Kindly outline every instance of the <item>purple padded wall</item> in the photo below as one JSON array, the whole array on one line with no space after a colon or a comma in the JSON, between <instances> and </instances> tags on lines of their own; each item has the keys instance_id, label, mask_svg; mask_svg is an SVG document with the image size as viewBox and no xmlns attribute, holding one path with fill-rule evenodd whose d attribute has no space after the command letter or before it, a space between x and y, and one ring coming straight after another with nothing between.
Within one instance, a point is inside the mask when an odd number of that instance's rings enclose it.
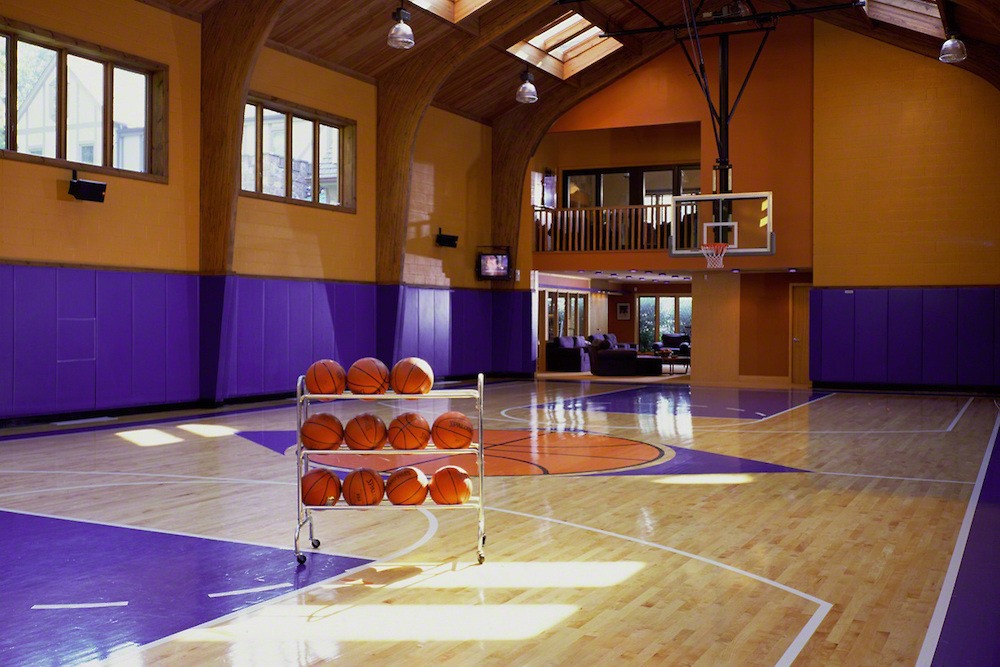
<instances>
[{"instance_id":1,"label":"purple padded wall","mask_svg":"<svg viewBox=\"0 0 1000 667\"><path fill-rule=\"evenodd\" d=\"M825 382L851 382L854 378L854 359L855 295L853 290L824 290L822 339L824 348L819 378Z\"/></svg>"},{"instance_id":2,"label":"purple padded wall","mask_svg":"<svg viewBox=\"0 0 1000 667\"><path fill-rule=\"evenodd\" d=\"M888 318L888 292L884 289L855 289L854 334L854 358L853 381L868 383L883 383L887 382L888 344L887 336Z\"/></svg>"},{"instance_id":3,"label":"purple padded wall","mask_svg":"<svg viewBox=\"0 0 1000 667\"><path fill-rule=\"evenodd\" d=\"M450 304L452 329L449 343L452 363L451 372L455 375L463 376L474 375L480 372L493 372L492 359L493 341L497 336L493 325L494 321L504 322L505 330L501 335L509 335L510 331L506 329L506 322L501 319L494 319L493 307L494 293L488 290L453 290Z\"/></svg>"},{"instance_id":4,"label":"purple padded wall","mask_svg":"<svg viewBox=\"0 0 1000 667\"><path fill-rule=\"evenodd\" d=\"M96 406L132 406L138 403L132 393L132 371L133 325L130 308L121 307L132 302L132 274L127 272L99 271L96 276L97 296L97 353L96 376Z\"/></svg>"},{"instance_id":5,"label":"purple padded wall","mask_svg":"<svg viewBox=\"0 0 1000 667\"><path fill-rule=\"evenodd\" d=\"M994 310L995 290L991 288L971 288L960 290L958 294L958 306L957 327L962 339L957 351L957 383L961 385L982 386L994 384L994 350L996 330L992 325L996 316Z\"/></svg>"},{"instance_id":6,"label":"purple padded wall","mask_svg":"<svg viewBox=\"0 0 1000 667\"><path fill-rule=\"evenodd\" d=\"M14 336L13 267L0 265L0 419L7 418L14 414L13 392Z\"/></svg>"},{"instance_id":7,"label":"purple padded wall","mask_svg":"<svg viewBox=\"0 0 1000 667\"><path fill-rule=\"evenodd\" d=\"M58 269L56 273L56 346L57 409L61 412L93 410L96 406L96 276L94 270L74 269Z\"/></svg>"},{"instance_id":8,"label":"purple padded wall","mask_svg":"<svg viewBox=\"0 0 1000 667\"><path fill-rule=\"evenodd\" d=\"M199 280L197 276L178 274L166 274L165 310L166 314L166 382L165 391L168 402L188 402L197 400L200 395L199 380L200 353L198 320L199 312Z\"/></svg>"},{"instance_id":9,"label":"purple padded wall","mask_svg":"<svg viewBox=\"0 0 1000 667\"><path fill-rule=\"evenodd\" d=\"M958 311L958 290L953 288L942 288L938 289L925 289L923 295L923 383L933 385L953 385L957 383ZM970 333L963 332L963 341Z\"/></svg>"},{"instance_id":10,"label":"purple padded wall","mask_svg":"<svg viewBox=\"0 0 1000 667\"><path fill-rule=\"evenodd\" d=\"M494 322L504 322L502 333L493 337L493 371L499 373L533 373L535 369L536 349L534 342L533 314L531 293L520 291L495 291L493 295Z\"/></svg>"},{"instance_id":11,"label":"purple padded wall","mask_svg":"<svg viewBox=\"0 0 1000 667\"><path fill-rule=\"evenodd\" d=\"M826 290L812 288L809 293L810 304L809 309L809 339L810 343L809 358L810 381L822 381L822 365L824 345L823 337L824 307Z\"/></svg>"},{"instance_id":12,"label":"purple padded wall","mask_svg":"<svg viewBox=\"0 0 1000 667\"><path fill-rule=\"evenodd\" d=\"M13 414L20 415L58 413L56 345L56 268L19 266L14 269L13 282L14 323L13 342Z\"/></svg>"},{"instance_id":13,"label":"purple padded wall","mask_svg":"<svg viewBox=\"0 0 1000 667\"><path fill-rule=\"evenodd\" d=\"M922 342L923 300L922 295L923 289L889 289L888 300L888 372L887 381L891 384L919 384L922 380L923 371Z\"/></svg>"},{"instance_id":14,"label":"purple padded wall","mask_svg":"<svg viewBox=\"0 0 1000 667\"><path fill-rule=\"evenodd\" d=\"M995 298L994 303L994 375L993 384L1000 387L1000 287L994 289Z\"/></svg>"},{"instance_id":15,"label":"purple padded wall","mask_svg":"<svg viewBox=\"0 0 1000 667\"><path fill-rule=\"evenodd\" d=\"M134 273L132 285L133 348L132 353L132 397L138 405L156 405L168 402L166 391L166 375L168 371L166 364L166 283L164 273Z\"/></svg>"}]
</instances>

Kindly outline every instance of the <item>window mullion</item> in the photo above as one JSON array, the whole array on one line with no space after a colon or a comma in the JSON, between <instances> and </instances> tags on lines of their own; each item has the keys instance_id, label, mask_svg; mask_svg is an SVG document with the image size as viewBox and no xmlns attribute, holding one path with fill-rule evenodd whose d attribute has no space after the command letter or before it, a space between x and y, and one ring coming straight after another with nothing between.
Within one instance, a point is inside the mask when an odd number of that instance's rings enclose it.
<instances>
[{"instance_id":1,"label":"window mullion","mask_svg":"<svg viewBox=\"0 0 1000 667\"><path fill-rule=\"evenodd\" d=\"M15 125L17 117L17 65L16 56L17 50L15 46L17 40L14 35L8 35L7 42L7 79L4 83L7 87L7 97L5 130L7 139L6 145L9 150L17 151L17 134Z\"/></svg>"},{"instance_id":2,"label":"window mullion","mask_svg":"<svg viewBox=\"0 0 1000 667\"><path fill-rule=\"evenodd\" d=\"M67 53L66 49L57 49L56 76L56 146L55 155L57 159L67 159L67 135L68 113L67 107L68 95L68 73Z\"/></svg>"},{"instance_id":3,"label":"window mullion","mask_svg":"<svg viewBox=\"0 0 1000 667\"><path fill-rule=\"evenodd\" d=\"M292 199L292 183L293 179L292 168L292 134L294 118L293 114L289 113L285 113L285 153L284 157L285 161L285 190L284 197L288 199Z\"/></svg>"},{"instance_id":4,"label":"window mullion","mask_svg":"<svg viewBox=\"0 0 1000 667\"><path fill-rule=\"evenodd\" d=\"M319 176L320 168L320 123L316 120L312 120L313 136L313 147L312 192L312 203L319 203L319 184L320 180Z\"/></svg>"},{"instance_id":5,"label":"window mullion","mask_svg":"<svg viewBox=\"0 0 1000 667\"><path fill-rule=\"evenodd\" d=\"M114 113L113 104L114 66L109 62L104 62L104 111L102 119L103 131L102 143L103 149L102 164L107 167L114 167L113 152L113 123Z\"/></svg>"},{"instance_id":6,"label":"window mullion","mask_svg":"<svg viewBox=\"0 0 1000 667\"><path fill-rule=\"evenodd\" d=\"M255 161L256 165L255 182L255 190L258 194L263 193L263 115L264 109L263 105L257 104L255 116L255 132L256 136L255 147Z\"/></svg>"}]
</instances>

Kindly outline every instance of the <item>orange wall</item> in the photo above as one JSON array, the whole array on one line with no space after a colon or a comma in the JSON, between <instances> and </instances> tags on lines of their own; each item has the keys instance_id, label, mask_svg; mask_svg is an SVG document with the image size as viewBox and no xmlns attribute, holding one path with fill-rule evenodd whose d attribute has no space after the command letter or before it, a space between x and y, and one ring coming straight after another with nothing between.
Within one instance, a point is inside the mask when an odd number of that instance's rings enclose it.
<instances>
[{"instance_id":1,"label":"orange wall","mask_svg":"<svg viewBox=\"0 0 1000 667\"><path fill-rule=\"evenodd\" d=\"M697 123L680 123L676 124L560 132L552 131L544 138L536 153L541 169L547 167L560 170L568 169L650 165L698 162L701 156L700 133Z\"/></svg>"},{"instance_id":2,"label":"orange wall","mask_svg":"<svg viewBox=\"0 0 1000 667\"><path fill-rule=\"evenodd\" d=\"M376 174L375 155L376 91L374 86L271 49L264 49L252 75L251 90L303 106L354 120L357 124L357 147L356 214L240 196L238 203L234 255L234 271L240 274L348 280L370 282L375 280L375 216Z\"/></svg>"},{"instance_id":3,"label":"orange wall","mask_svg":"<svg viewBox=\"0 0 1000 667\"><path fill-rule=\"evenodd\" d=\"M812 139L813 125L812 102L813 75L812 20L805 18L783 20L766 45L730 126L730 159L734 166L734 191L773 191L777 254L763 257L727 256L727 265L742 268L776 268L812 266ZM717 156L708 106L680 49L674 48L577 105L554 124L550 132L695 122L701 125L701 158L704 191L710 191L712 167ZM733 98L755 53L759 38L750 34L731 38L730 81ZM703 45L713 98L717 98L718 40L705 39ZM694 268L679 260L671 260L677 268Z\"/></svg>"},{"instance_id":4,"label":"orange wall","mask_svg":"<svg viewBox=\"0 0 1000 667\"><path fill-rule=\"evenodd\" d=\"M431 106L426 112L419 128L414 151L403 282L408 284L490 288L491 282L477 280L475 274L476 246L491 245L491 131L489 127ZM440 228L444 233L459 236L457 248L437 247L434 240Z\"/></svg>"},{"instance_id":5,"label":"orange wall","mask_svg":"<svg viewBox=\"0 0 1000 667\"><path fill-rule=\"evenodd\" d=\"M810 283L810 274L743 273L740 277L740 297L739 324L740 358L739 371L741 375L762 376L789 376L790 318L790 285L794 283Z\"/></svg>"},{"instance_id":6,"label":"orange wall","mask_svg":"<svg viewBox=\"0 0 1000 667\"><path fill-rule=\"evenodd\" d=\"M1000 91L966 71L821 23L816 27L815 156L815 279L817 285L967 285L1000 283L1000 189Z\"/></svg>"},{"instance_id":7,"label":"orange wall","mask_svg":"<svg viewBox=\"0 0 1000 667\"><path fill-rule=\"evenodd\" d=\"M20 162L13 159L0 159L0 260L194 271L199 267L200 26L196 23L130 0L94 0L84 3L67 0L3 0L0 11L3 16L95 44L168 65L168 183L158 183L117 176L79 174L83 177L107 182L107 198L103 204L75 200L67 194L70 172L69 168Z\"/></svg>"}]
</instances>

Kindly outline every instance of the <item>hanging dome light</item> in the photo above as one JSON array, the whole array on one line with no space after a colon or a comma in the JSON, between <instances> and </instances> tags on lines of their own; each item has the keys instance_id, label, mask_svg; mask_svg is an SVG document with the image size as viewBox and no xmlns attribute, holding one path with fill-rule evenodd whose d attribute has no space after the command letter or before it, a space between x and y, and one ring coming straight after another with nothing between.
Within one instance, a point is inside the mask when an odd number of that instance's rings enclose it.
<instances>
[{"instance_id":1,"label":"hanging dome light","mask_svg":"<svg viewBox=\"0 0 1000 667\"><path fill-rule=\"evenodd\" d=\"M403 50L412 48L415 45L414 34L411 27L407 23L411 18L411 14L402 5L392 13L392 18L396 22L388 33L387 42L390 47Z\"/></svg>"},{"instance_id":2,"label":"hanging dome light","mask_svg":"<svg viewBox=\"0 0 1000 667\"><path fill-rule=\"evenodd\" d=\"M944 63L952 64L964 61L967 57L967 51L963 42L954 35L950 35L948 39L943 43L940 51L939 60Z\"/></svg>"},{"instance_id":3,"label":"hanging dome light","mask_svg":"<svg viewBox=\"0 0 1000 667\"><path fill-rule=\"evenodd\" d=\"M522 83L518 89L515 98L517 102L528 104L537 102L538 98L537 91L533 83L535 77L527 70L521 74Z\"/></svg>"}]
</instances>

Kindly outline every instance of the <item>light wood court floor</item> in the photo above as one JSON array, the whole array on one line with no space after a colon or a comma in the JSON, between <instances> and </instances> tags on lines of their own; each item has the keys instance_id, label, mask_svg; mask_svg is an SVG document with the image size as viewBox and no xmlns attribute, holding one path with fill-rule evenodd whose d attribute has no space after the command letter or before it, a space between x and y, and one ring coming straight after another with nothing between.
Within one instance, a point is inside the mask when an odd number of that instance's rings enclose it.
<instances>
[{"instance_id":1,"label":"light wood court floor","mask_svg":"<svg viewBox=\"0 0 1000 667\"><path fill-rule=\"evenodd\" d=\"M442 664L446 665L637 664L688 665L913 665L919 655L998 415L994 399L982 397L852 393L826 394L754 419L694 415L671 396L659 397L656 410L639 409L635 386L523 381L486 385L486 430L561 431L567 436L525 446L521 457L544 463L552 457L572 455L579 434L598 434L653 445L663 456L642 465L648 474L608 474L606 461L592 474L493 475L486 480L487 561L476 566L474 511L336 511L315 513L322 551L374 560L344 575L254 604L216 620L113 655L123 664L196 665ZM104 424L0 442L0 509L290 549L295 522L295 455L259 445L247 434L294 429L295 407L290 400L248 411L248 406L151 422ZM345 420L360 411L376 412L387 422L403 409L396 402L343 402L323 407ZM682 455L705 453L700 468L671 469ZM416 406L432 415L450 407L443 398ZM192 565L178 584L178 594L202 574ZM586 400L613 396L600 409ZM775 472L746 472L771 463ZM287 568L297 571L289 550Z\"/></svg>"}]
</instances>

